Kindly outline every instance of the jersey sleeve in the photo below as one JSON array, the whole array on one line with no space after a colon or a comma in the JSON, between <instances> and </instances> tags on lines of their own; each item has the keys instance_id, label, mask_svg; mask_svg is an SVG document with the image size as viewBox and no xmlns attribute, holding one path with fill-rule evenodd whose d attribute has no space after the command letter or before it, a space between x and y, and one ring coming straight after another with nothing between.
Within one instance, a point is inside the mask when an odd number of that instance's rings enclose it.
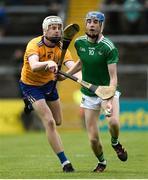
<instances>
[{"instance_id":1,"label":"jersey sleeve","mask_svg":"<svg viewBox=\"0 0 148 180\"><path fill-rule=\"evenodd\" d=\"M34 41L30 41L27 46L26 51L27 58L34 54L39 55L39 48L36 42Z\"/></svg>"},{"instance_id":2,"label":"jersey sleeve","mask_svg":"<svg viewBox=\"0 0 148 180\"><path fill-rule=\"evenodd\" d=\"M71 53L68 49L67 49L64 59L64 63L70 60L73 60Z\"/></svg>"},{"instance_id":3,"label":"jersey sleeve","mask_svg":"<svg viewBox=\"0 0 148 180\"><path fill-rule=\"evenodd\" d=\"M119 54L117 48L113 48L115 49L110 50L108 54L107 55L107 64L109 64L118 63L119 59Z\"/></svg>"},{"instance_id":4,"label":"jersey sleeve","mask_svg":"<svg viewBox=\"0 0 148 180\"><path fill-rule=\"evenodd\" d=\"M77 39L74 44L75 48L77 52L78 57L79 55L79 50L78 52L79 47L78 49L79 45L79 41Z\"/></svg>"}]
</instances>

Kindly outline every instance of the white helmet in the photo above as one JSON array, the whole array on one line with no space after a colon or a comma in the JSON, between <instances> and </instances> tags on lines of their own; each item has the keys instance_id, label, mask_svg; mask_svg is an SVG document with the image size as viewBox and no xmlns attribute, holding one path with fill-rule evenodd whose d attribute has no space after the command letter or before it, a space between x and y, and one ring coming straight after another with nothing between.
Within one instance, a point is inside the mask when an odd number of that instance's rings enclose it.
<instances>
[{"instance_id":1,"label":"white helmet","mask_svg":"<svg viewBox=\"0 0 148 180\"><path fill-rule=\"evenodd\" d=\"M43 31L47 31L48 30L48 26L54 24L58 24L62 25L62 30L63 28L63 24L62 19L58 16L50 16L46 17L43 21L42 25Z\"/></svg>"}]
</instances>

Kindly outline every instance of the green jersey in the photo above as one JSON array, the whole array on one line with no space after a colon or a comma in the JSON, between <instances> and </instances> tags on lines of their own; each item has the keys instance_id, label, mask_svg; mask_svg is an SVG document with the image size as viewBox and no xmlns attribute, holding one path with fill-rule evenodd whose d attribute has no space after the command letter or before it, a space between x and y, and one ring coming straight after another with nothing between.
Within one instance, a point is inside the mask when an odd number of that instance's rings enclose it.
<instances>
[{"instance_id":1,"label":"green jersey","mask_svg":"<svg viewBox=\"0 0 148 180\"><path fill-rule=\"evenodd\" d=\"M109 85L110 81L110 79L108 69L108 64L110 64L117 63L119 58L118 51L117 49L111 41L107 38L103 36L102 37L98 42L94 43L89 42L87 38L87 36L82 36L78 38L77 38L75 42L75 47L77 51L77 53L82 63L82 79L87 82L91 83L98 86L99 85ZM89 90L83 87L82 86L81 90L83 94L90 96L97 96Z\"/></svg>"}]
</instances>

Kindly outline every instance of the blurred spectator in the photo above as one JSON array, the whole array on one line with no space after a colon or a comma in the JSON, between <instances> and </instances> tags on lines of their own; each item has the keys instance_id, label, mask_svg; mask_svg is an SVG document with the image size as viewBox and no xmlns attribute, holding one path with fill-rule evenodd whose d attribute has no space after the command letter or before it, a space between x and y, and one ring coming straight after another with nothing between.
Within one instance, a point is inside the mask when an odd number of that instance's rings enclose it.
<instances>
[{"instance_id":1,"label":"blurred spectator","mask_svg":"<svg viewBox=\"0 0 148 180\"><path fill-rule=\"evenodd\" d=\"M124 11L123 28L125 31L125 33L130 34L139 34L140 32L142 15L141 11L143 6L142 5L140 1L136 0L125 0L124 5L123 3Z\"/></svg>"},{"instance_id":2,"label":"blurred spectator","mask_svg":"<svg viewBox=\"0 0 148 180\"><path fill-rule=\"evenodd\" d=\"M58 16L60 11L61 11L62 5L62 4L61 0L47 0L46 5L47 3L48 10L48 12L47 16L53 15Z\"/></svg>"},{"instance_id":3,"label":"blurred spectator","mask_svg":"<svg viewBox=\"0 0 148 180\"><path fill-rule=\"evenodd\" d=\"M23 0L6 0L6 5L22 5L23 4Z\"/></svg>"},{"instance_id":4,"label":"blurred spectator","mask_svg":"<svg viewBox=\"0 0 148 180\"><path fill-rule=\"evenodd\" d=\"M4 1L0 0L0 37L3 37L5 34L7 22L7 14L5 9L5 5Z\"/></svg>"},{"instance_id":5,"label":"blurred spectator","mask_svg":"<svg viewBox=\"0 0 148 180\"><path fill-rule=\"evenodd\" d=\"M145 21L144 24L145 22L144 29L146 34L148 34L148 0L145 0L144 4L145 12L145 16L144 17Z\"/></svg>"},{"instance_id":6,"label":"blurred spectator","mask_svg":"<svg viewBox=\"0 0 148 180\"><path fill-rule=\"evenodd\" d=\"M19 83L18 83L20 79L20 75L23 61L23 53L24 53L22 49L17 49L14 51L13 58L13 63L16 70L15 72L15 76L18 87L19 90ZM20 95L20 92L19 93Z\"/></svg>"},{"instance_id":7,"label":"blurred spectator","mask_svg":"<svg viewBox=\"0 0 148 180\"><path fill-rule=\"evenodd\" d=\"M122 31L121 26L121 12L117 10L118 7L123 4L124 0L104 0L102 4L103 7L103 5L108 6L108 5L112 6L112 10L108 12L104 12L106 16L106 20L105 27L106 25L105 33L108 34L121 34Z\"/></svg>"}]
</instances>

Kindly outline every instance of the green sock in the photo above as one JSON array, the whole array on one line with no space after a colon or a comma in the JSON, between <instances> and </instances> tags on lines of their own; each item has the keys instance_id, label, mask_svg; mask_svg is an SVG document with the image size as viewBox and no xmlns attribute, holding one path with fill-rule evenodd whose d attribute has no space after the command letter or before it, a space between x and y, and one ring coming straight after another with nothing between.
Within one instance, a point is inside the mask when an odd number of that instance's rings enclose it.
<instances>
[{"instance_id":1,"label":"green sock","mask_svg":"<svg viewBox=\"0 0 148 180\"><path fill-rule=\"evenodd\" d=\"M114 146L118 144L118 137L111 137L111 144Z\"/></svg>"},{"instance_id":2,"label":"green sock","mask_svg":"<svg viewBox=\"0 0 148 180\"><path fill-rule=\"evenodd\" d=\"M100 162L104 162L105 161L103 151L102 153L97 156L97 157L99 161Z\"/></svg>"}]
</instances>

